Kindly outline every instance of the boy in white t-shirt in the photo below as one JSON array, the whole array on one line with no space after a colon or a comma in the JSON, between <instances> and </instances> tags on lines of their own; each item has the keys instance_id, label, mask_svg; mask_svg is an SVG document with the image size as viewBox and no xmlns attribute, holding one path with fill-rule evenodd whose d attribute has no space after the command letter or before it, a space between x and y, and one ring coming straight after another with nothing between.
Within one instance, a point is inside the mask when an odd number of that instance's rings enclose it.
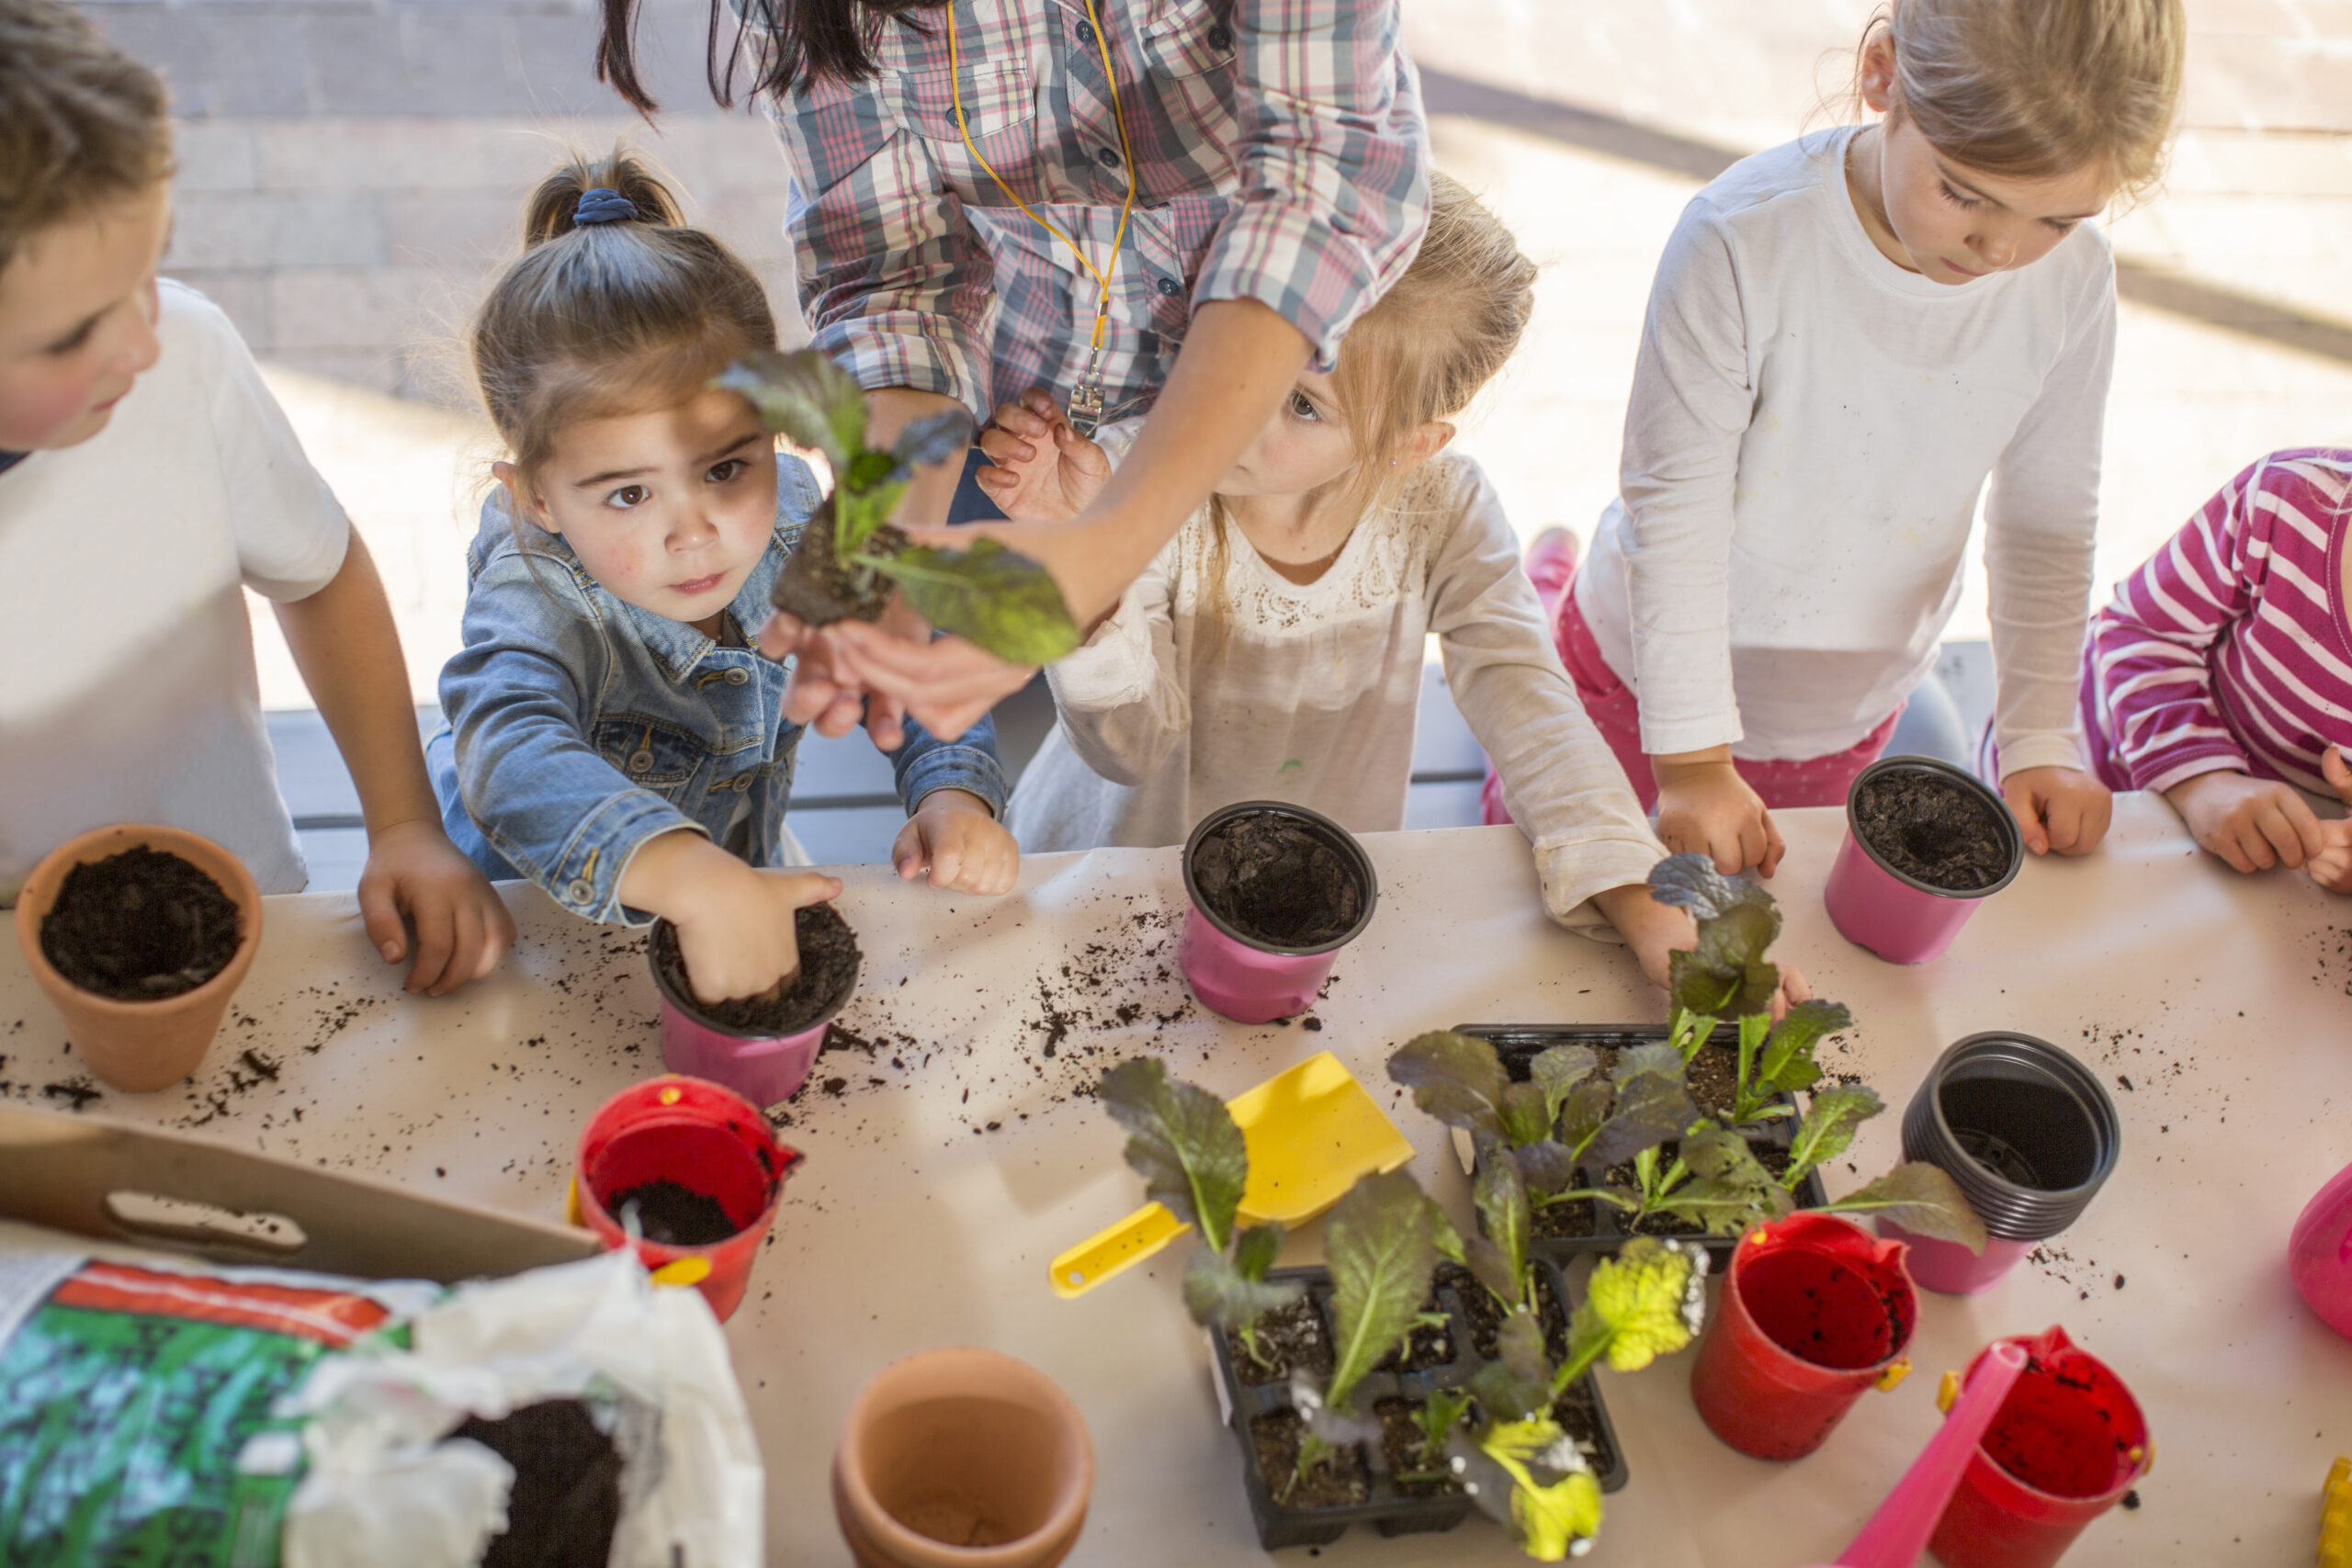
<instances>
[{"instance_id":1,"label":"boy in white t-shirt","mask_svg":"<svg viewBox=\"0 0 2352 1568\"><path fill-rule=\"evenodd\" d=\"M368 552L303 452L232 327L202 296L155 276L170 231L171 137L163 85L58 0L0 0L0 904L51 847L85 830L121 821L163 822L209 836L244 860L265 894L300 891L307 879L264 728L242 585L272 599L295 658L354 775L370 839L358 896L368 938L389 963L411 960L407 986L439 995L489 971L514 939L514 922L488 884L445 836L420 750L391 613Z\"/></svg>"}]
</instances>

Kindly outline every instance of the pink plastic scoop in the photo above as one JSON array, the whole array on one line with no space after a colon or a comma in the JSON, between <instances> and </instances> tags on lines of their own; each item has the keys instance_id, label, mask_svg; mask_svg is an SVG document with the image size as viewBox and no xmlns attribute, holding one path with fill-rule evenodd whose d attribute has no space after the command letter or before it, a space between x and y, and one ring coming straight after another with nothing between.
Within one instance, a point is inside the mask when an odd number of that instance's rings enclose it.
<instances>
[{"instance_id":1,"label":"pink plastic scoop","mask_svg":"<svg viewBox=\"0 0 2352 1568\"><path fill-rule=\"evenodd\" d=\"M2027 1351L2012 1341L1994 1343L1947 1416L1946 1420L1835 1564L1820 1568L1911 1568L1922 1553L1981 1440L2027 1363Z\"/></svg>"}]
</instances>

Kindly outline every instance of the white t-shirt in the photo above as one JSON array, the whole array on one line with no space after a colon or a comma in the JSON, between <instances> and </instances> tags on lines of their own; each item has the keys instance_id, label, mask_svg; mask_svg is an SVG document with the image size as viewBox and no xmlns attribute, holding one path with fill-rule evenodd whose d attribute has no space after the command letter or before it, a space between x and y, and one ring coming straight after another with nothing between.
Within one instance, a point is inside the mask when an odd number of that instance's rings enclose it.
<instances>
[{"instance_id":1,"label":"white t-shirt","mask_svg":"<svg viewBox=\"0 0 2352 1568\"><path fill-rule=\"evenodd\" d=\"M1025 852L1177 845L1204 814L1238 800L1270 798L1306 806L1361 833L1403 827L1427 634L1437 634L1450 688L1462 715L1496 765L1515 818L1532 840L1548 913L1566 925L1599 926L1590 896L1642 880L1665 853L1556 656L1535 591L1520 569L1515 539L1494 491L1474 461L1446 457L1416 471L1396 513L1360 524L1322 577L1303 587L1277 574L1230 525L1217 577L1216 534L1205 507L1184 525L1085 647L1047 668L1060 719L1015 788L1006 819ZM1104 440L1117 457L1125 430Z\"/></svg>"},{"instance_id":2,"label":"white t-shirt","mask_svg":"<svg viewBox=\"0 0 2352 1568\"><path fill-rule=\"evenodd\" d=\"M61 841L98 826L149 821L202 833L239 855L266 894L300 891L307 880L262 720L243 585L277 601L300 600L322 589L340 569L350 534L342 508L313 468L227 317L199 294L167 279L160 285L160 358L122 400L100 434L73 448L35 452L0 474L0 902L9 901L34 864Z\"/></svg>"},{"instance_id":3,"label":"white t-shirt","mask_svg":"<svg viewBox=\"0 0 2352 1568\"><path fill-rule=\"evenodd\" d=\"M1741 758L1806 759L1848 750L1894 712L1928 669L1961 588L1963 553L1987 476L1985 556L1998 691L1995 726L2005 769L2079 764L2074 709L2091 579L2103 410L2112 366L2115 316L2112 257L2103 233L2084 224L2034 265L1952 287L1903 270L1879 253L1864 231L1843 176L1850 127L1746 158L1692 199L1667 245L1654 285L1627 415L1619 497L1605 514L1574 591L1600 649L1640 699L1643 749L1674 754L1729 742Z\"/></svg>"}]
</instances>

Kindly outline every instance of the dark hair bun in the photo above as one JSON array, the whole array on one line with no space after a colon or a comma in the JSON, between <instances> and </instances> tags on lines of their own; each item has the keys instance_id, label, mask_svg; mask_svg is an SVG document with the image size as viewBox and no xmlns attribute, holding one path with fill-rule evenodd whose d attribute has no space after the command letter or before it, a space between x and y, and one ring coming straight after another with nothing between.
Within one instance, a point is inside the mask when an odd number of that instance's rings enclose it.
<instances>
[{"instance_id":1,"label":"dark hair bun","mask_svg":"<svg viewBox=\"0 0 2352 1568\"><path fill-rule=\"evenodd\" d=\"M601 188L615 191L638 209L634 222L664 227L680 227L683 220L679 204L642 158L624 147L599 160L573 155L546 177L535 190L526 208L523 237L526 249L557 239L577 228L576 215L582 197L589 191Z\"/></svg>"}]
</instances>

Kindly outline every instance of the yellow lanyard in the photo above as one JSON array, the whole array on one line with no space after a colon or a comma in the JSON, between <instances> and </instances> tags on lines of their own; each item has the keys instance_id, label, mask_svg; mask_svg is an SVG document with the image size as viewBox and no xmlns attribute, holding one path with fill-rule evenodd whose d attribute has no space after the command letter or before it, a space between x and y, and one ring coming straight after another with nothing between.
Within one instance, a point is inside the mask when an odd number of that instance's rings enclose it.
<instances>
[{"instance_id":1,"label":"yellow lanyard","mask_svg":"<svg viewBox=\"0 0 2352 1568\"><path fill-rule=\"evenodd\" d=\"M1110 94L1127 185L1107 270L1096 266L1072 237L1025 204L981 154L969 131L961 93L960 53L953 2L947 6L954 107L959 131L971 156L1014 206L1068 246L1098 284L1098 306L1091 337L1089 365L1072 392L1069 407L1069 423L1080 435L1091 436L1101 422L1103 408L1099 370L1106 330L1111 290L1110 273L1115 271L1136 191L1135 164L1119 96L1107 49L1107 37L1096 14L1095 0L1084 0Z\"/></svg>"}]
</instances>

